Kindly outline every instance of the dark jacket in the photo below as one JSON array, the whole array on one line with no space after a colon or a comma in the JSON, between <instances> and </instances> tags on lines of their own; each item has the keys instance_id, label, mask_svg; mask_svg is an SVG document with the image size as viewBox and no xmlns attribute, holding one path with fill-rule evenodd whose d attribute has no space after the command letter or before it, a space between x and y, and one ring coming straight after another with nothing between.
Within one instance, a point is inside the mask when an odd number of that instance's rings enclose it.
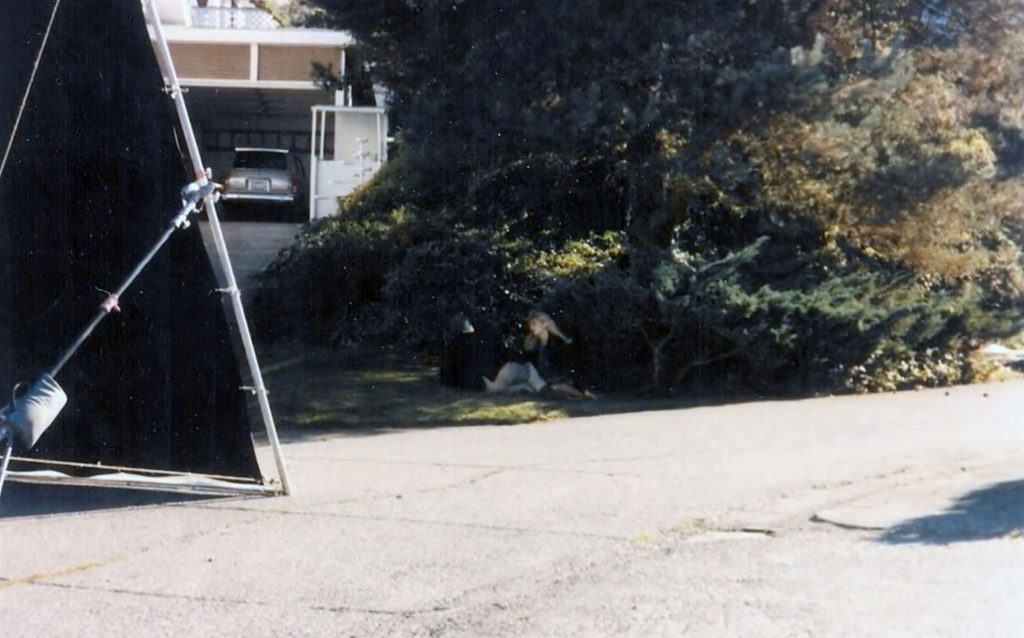
<instances>
[{"instance_id":1,"label":"dark jacket","mask_svg":"<svg viewBox=\"0 0 1024 638\"><path fill-rule=\"evenodd\" d=\"M571 344L566 343L556 336L551 335L546 344L538 344L534 350L526 352L528 359L535 367L543 379L549 384L560 383L573 384L575 374Z\"/></svg>"}]
</instances>

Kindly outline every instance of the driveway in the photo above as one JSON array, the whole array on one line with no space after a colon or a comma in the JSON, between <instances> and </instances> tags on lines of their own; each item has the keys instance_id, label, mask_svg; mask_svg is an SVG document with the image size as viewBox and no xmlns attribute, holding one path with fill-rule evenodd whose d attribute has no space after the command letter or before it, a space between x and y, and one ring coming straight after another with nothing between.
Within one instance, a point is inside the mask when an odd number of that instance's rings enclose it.
<instances>
[{"instance_id":1,"label":"driveway","mask_svg":"<svg viewBox=\"0 0 1024 638\"><path fill-rule=\"evenodd\" d=\"M220 222L236 279L243 290L252 287L253 277L269 265L278 255L280 251L290 245L303 224L264 222L238 221L240 222ZM212 250L213 242L209 222L199 222L208 250ZM215 268L219 268L219 263L214 257Z\"/></svg>"},{"instance_id":2,"label":"driveway","mask_svg":"<svg viewBox=\"0 0 1024 638\"><path fill-rule=\"evenodd\" d=\"M771 402L572 419L521 426L403 430L371 435L292 437L285 447L296 495L285 498L208 500L84 511L73 493L43 498L29 486L5 493L0 600L3 636L582 636L1019 636L1024 625L1024 481L1020 385L1009 383L907 393ZM38 512L39 502L50 503L51 515ZM34 515L17 515L34 502Z\"/></svg>"}]
</instances>

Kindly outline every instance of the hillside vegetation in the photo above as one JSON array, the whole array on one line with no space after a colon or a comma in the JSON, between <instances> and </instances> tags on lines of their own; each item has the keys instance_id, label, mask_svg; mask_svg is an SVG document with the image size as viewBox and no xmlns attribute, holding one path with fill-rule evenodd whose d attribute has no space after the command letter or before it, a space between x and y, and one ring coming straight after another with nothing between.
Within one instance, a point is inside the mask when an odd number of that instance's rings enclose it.
<instances>
[{"instance_id":1,"label":"hillside vegetation","mask_svg":"<svg viewBox=\"0 0 1024 638\"><path fill-rule=\"evenodd\" d=\"M541 306L578 338L581 376L604 392L752 396L883 390L968 382L980 375L969 354L981 341L1011 337L1021 329L1024 154L1021 66L1021 1L777 1L555 0L541 5L523 0L320 0L306 21L343 27L357 35L363 64L347 80L388 86L397 142L393 160L371 184L343 202L342 216L312 225L265 276L256 314L263 336L367 347L398 347L429 362L437 354L445 319L460 310L514 338L528 309Z\"/></svg>"}]
</instances>

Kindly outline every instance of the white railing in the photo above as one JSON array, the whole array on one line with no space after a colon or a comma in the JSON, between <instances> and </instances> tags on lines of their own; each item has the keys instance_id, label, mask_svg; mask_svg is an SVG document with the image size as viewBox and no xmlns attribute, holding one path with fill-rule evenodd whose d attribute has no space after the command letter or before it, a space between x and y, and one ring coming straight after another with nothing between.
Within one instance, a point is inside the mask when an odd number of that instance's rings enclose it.
<instances>
[{"instance_id":1,"label":"white railing","mask_svg":"<svg viewBox=\"0 0 1024 638\"><path fill-rule=\"evenodd\" d=\"M378 107L358 107L341 105L343 98L340 94L335 99L340 103L334 106L318 105L312 107L309 201L310 220L333 215L339 212L338 201L372 178L387 160L388 123L385 109ZM326 142L329 135L333 137L333 151L329 151Z\"/></svg>"},{"instance_id":2,"label":"white railing","mask_svg":"<svg viewBox=\"0 0 1024 638\"><path fill-rule=\"evenodd\" d=\"M275 29L281 27L269 13L257 8L241 7L208 7L193 7L193 20L196 27L204 28L247 29L259 30L264 29Z\"/></svg>"}]
</instances>

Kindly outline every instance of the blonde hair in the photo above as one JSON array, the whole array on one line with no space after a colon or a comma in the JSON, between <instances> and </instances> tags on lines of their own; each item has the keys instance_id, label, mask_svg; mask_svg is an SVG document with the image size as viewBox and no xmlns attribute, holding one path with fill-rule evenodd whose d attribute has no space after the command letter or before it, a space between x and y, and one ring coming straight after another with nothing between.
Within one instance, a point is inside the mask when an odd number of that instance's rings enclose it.
<instances>
[{"instance_id":1,"label":"blonde hair","mask_svg":"<svg viewBox=\"0 0 1024 638\"><path fill-rule=\"evenodd\" d=\"M533 320L537 319L545 322L547 331L552 334L558 337L567 344L571 344L573 340L562 332L552 318L545 312L538 310L533 310L528 313L526 320L527 324ZM524 339L523 349L529 352L535 350L539 344L539 339L530 332L528 332Z\"/></svg>"}]
</instances>

